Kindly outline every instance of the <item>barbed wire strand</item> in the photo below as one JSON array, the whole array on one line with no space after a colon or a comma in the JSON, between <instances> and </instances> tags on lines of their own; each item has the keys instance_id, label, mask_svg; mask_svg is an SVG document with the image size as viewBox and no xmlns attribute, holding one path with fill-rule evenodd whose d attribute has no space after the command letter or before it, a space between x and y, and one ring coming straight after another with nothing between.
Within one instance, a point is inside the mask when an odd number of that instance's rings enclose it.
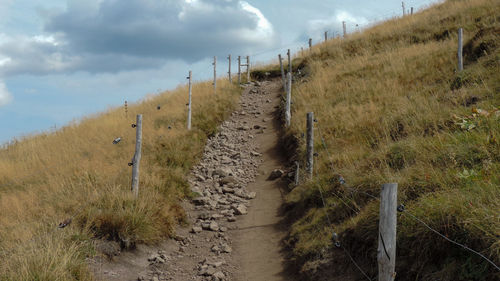
<instances>
[{"instance_id":1,"label":"barbed wire strand","mask_svg":"<svg viewBox=\"0 0 500 281\"><path fill-rule=\"evenodd\" d=\"M401 213L404 215L405 213L407 214L422 224L427 228L436 234L448 241L469 251L481 257L492 265L499 271L500 271L500 267L497 265L492 261L482 254L466 246L447 237L431 227L420 219L406 210L402 209ZM318 127L318 131L320 135L321 140L329 158L332 170L333 170L333 162L331 162L331 158L332 159L325 141L321 133L321 130L319 124ZM379 198L364 192L360 191L361 190L351 189L354 191L362 193L369 196L374 199L375 199L379 201L381 200Z\"/></svg>"},{"instance_id":2,"label":"barbed wire strand","mask_svg":"<svg viewBox=\"0 0 500 281\"><path fill-rule=\"evenodd\" d=\"M402 216L403 215L407 214L408 215L420 223L433 232L449 242L456 245L461 247L479 256L492 265L499 271L500 271L500 267L497 265L492 261L482 254L466 246L447 237L431 227L426 223L425 222L409 212L405 210L401 211Z\"/></svg>"},{"instance_id":3,"label":"barbed wire strand","mask_svg":"<svg viewBox=\"0 0 500 281\"><path fill-rule=\"evenodd\" d=\"M319 190L323 205L323 209L328 221L330 228L331 228L333 233L335 233L335 230L329 216L327 208L328 206L325 201L324 198L322 189L320 185L318 185L318 190ZM370 281L373 279L369 277L355 261L345 248L344 248L340 242L335 246L342 248L346 254L359 271ZM340 200L345 203L347 207L349 207L341 198L334 193ZM316 177L318 172L316 170ZM359 212L355 212L358 213L359 215Z\"/></svg>"},{"instance_id":4,"label":"barbed wire strand","mask_svg":"<svg viewBox=\"0 0 500 281\"><path fill-rule=\"evenodd\" d=\"M367 279L371 281L376 279L376 277L372 278L369 277L361 268L356 262L346 249L341 245L340 244L340 248L342 248L347 256L349 257L352 262L357 268Z\"/></svg>"}]
</instances>

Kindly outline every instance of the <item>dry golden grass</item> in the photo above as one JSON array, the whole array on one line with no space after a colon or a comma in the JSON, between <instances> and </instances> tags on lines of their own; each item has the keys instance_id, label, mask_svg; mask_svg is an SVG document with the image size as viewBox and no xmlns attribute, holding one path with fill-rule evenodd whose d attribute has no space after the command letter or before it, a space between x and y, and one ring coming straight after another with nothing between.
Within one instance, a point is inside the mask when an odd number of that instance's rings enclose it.
<instances>
[{"instance_id":1,"label":"dry golden grass","mask_svg":"<svg viewBox=\"0 0 500 281\"><path fill-rule=\"evenodd\" d=\"M54 132L36 135L22 139L0 150L0 261L0 280L93 280L92 274L88 270L84 258L96 255L92 241L98 238L130 243L154 243L169 236L175 224L183 221L184 214L178 203L180 199L191 195L186 180L189 170L201 155L207 136L215 132L218 124L225 119L237 102L239 90L222 79L218 83L219 87L218 94L214 96L211 83L205 82L193 84L193 130L186 131L187 99L187 86L181 86L174 90L150 97L137 104L129 105L126 119L124 107L118 107L74 123ZM136 201L130 191L131 169L127 164L133 156L135 147L135 130L130 125L135 122L135 114L143 114L143 145L139 196ZM74 215L72 224L64 229L56 229L58 223ZM120 136L123 140L115 146L111 141Z\"/></svg>"},{"instance_id":2,"label":"dry golden grass","mask_svg":"<svg viewBox=\"0 0 500 281\"><path fill-rule=\"evenodd\" d=\"M296 58L293 64L307 74L293 87L292 126L287 133L288 137L297 140L297 156L304 162L305 149L304 138L306 113L312 111L318 119L315 148L320 155L316 159L316 178L292 190L288 198L295 221L289 239L294 259L306 270L313 268L321 261L329 260L328 267L345 266L344 261L351 264L342 251L336 251L330 238L333 230L339 233L341 242L372 277L377 274L376 258L379 202L361 193L352 192L338 183L338 174L342 175L349 185L378 197L381 184L388 182L399 182L399 200L413 213L447 236L478 250L500 264L500 79L500 2L486 0L456 0L437 5L415 15L388 21L342 40L336 39L313 47L312 53L305 52ZM399 280L492 280L499 277L495 269L482 259L443 240L407 216L398 216L398 271ZM463 26L465 34L465 71L456 74L457 30ZM318 187L324 190L328 207L323 209ZM325 138L331 157L322 147L320 131ZM329 226L325 215L327 211L334 224ZM276 64L261 71L277 70Z\"/></svg>"}]
</instances>

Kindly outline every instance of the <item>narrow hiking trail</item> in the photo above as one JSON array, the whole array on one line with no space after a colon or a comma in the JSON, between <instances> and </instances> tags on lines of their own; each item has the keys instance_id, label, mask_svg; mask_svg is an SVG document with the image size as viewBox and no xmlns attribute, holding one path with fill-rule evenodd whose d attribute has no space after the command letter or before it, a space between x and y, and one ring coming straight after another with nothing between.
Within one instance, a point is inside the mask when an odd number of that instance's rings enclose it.
<instances>
[{"instance_id":1,"label":"narrow hiking trail","mask_svg":"<svg viewBox=\"0 0 500 281\"><path fill-rule=\"evenodd\" d=\"M201 195L190 202L184 204L190 226L177 229L175 239L167 241L158 246L139 245L136 250L115 256L111 259L95 259L90 263L99 280L191 280L286 281L294 279L285 272L285 262L281 243L286 234L286 227L282 225L283 217L281 210L286 181L281 179L285 164L285 159L281 157L279 146L279 132L281 127L276 114L280 101L281 84L279 80L246 84L238 107L220 127L217 135L207 141L202 161L192 170L189 180L192 190Z\"/></svg>"}]
</instances>

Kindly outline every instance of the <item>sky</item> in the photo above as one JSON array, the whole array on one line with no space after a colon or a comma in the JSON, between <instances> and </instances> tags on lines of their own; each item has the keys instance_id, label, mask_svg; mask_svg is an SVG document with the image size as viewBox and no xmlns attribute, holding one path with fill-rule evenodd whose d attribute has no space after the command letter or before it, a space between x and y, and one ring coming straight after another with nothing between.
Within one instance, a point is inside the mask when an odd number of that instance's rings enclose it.
<instances>
[{"instance_id":1,"label":"sky","mask_svg":"<svg viewBox=\"0 0 500 281\"><path fill-rule=\"evenodd\" d=\"M108 108L121 105L126 100L130 102L138 101L145 96L174 88L178 85L186 82L186 74L192 69L194 81L208 80L213 74L212 60L214 55L218 57L217 72L223 75L227 72L227 54L250 56L252 64L269 62L280 53L284 55L289 47L294 52L307 45L308 38L312 38L314 43L322 39L326 30L330 37L339 35L342 29L342 21L346 21L348 32L356 31L376 22L402 14L401 1L387 0L307 0L53 0L0 0L0 125L0 144L32 134L59 128L86 115L103 111ZM414 7L416 11L439 1L435 0L404 1L406 8ZM232 69L237 69L236 59Z\"/></svg>"}]
</instances>

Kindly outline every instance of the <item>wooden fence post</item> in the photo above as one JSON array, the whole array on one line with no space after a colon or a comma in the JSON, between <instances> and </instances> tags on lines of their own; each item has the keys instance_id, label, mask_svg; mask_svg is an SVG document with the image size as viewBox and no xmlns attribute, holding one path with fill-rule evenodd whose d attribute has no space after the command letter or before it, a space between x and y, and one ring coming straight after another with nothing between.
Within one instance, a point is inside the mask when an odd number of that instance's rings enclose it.
<instances>
[{"instance_id":1,"label":"wooden fence post","mask_svg":"<svg viewBox=\"0 0 500 281\"><path fill-rule=\"evenodd\" d=\"M458 31L458 54L457 52L458 60L458 70L460 73L463 69L463 28L459 28Z\"/></svg>"},{"instance_id":2,"label":"wooden fence post","mask_svg":"<svg viewBox=\"0 0 500 281\"><path fill-rule=\"evenodd\" d=\"M396 237L397 215L397 191L398 183L387 183L382 186L381 196L380 200L379 231L377 256L379 272L378 277L378 281L394 281L396 274L395 270L396 252Z\"/></svg>"},{"instance_id":3,"label":"wooden fence post","mask_svg":"<svg viewBox=\"0 0 500 281\"><path fill-rule=\"evenodd\" d=\"M292 77L291 73L287 73L287 82L286 93L287 91L286 102L285 121L286 128L290 127L291 121L291 99L292 81Z\"/></svg>"},{"instance_id":4,"label":"wooden fence post","mask_svg":"<svg viewBox=\"0 0 500 281\"><path fill-rule=\"evenodd\" d=\"M308 114L307 112L307 142L306 146L307 150L306 157L307 155L306 170L311 180L313 177L313 168L314 146L314 116L313 112L309 112Z\"/></svg>"},{"instance_id":5,"label":"wooden fence post","mask_svg":"<svg viewBox=\"0 0 500 281\"><path fill-rule=\"evenodd\" d=\"M247 71L247 83L249 83L251 81L250 76L250 60L249 56L246 56L247 65L246 63Z\"/></svg>"},{"instance_id":6,"label":"wooden fence post","mask_svg":"<svg viewBox=\"0 0 500 281\"><path fill-rule=\"evenodd\" d=\"M326 31L325 30L324 35L325 42L327 42L328 38L328 31Z\"/></svg>"},{"instance_id":7,"label":"wooden fence post","mask_svg":"<svg viewBox=\"0 0 500 281\"><path fill-rule=\"evenodd\" d=\"M288 72L291 73L292 73L292 69L291 54L290 50L289 48L287 52L288 60Z\"/></svg>"},{"instance_id":8,"label":"wooden fence post","mask_svg":"<svg viewBox=\"0 0 500 281\"><path fill-rule=\"evenodd\" d=\"M142 115L137 115L137 118L136 123L134 127L136 128L136 139L135 152L132 163L132 180L131 189L136 198L137 196L138 198L139 186L139 169L141 157L142 139Z\"/></svg>"},{"instance_id":9,"label":"wooden fence post","mask_svg":"<svg viewBox=\"0 0 500 281\"><path fill-rule=\"evenodd\" d=\"M127 101L125 101L124 106L126 119L128 119L128 105Z\"/></svg>"},{"instance_id":10,"label":"wooden fence post","mask_svg":"<svg viewBox=\"0 0 500 281\"><path fill-rule=\"evenodd\" d=\"M228 67L228 74L229 82L232 83L231 70L231 55L229 54L228 58L229 62Z\"/></svg>"},{"instance_id":11,"label":"wooden fence post","mask_svg":"<svg viewBox=\"0 0 500 281\"><path fill-rule=\"evenodd\" d=\"M282 77L283 88L286 92L286 83L284 69L283 64L283 60L281 56L281 54L278 55L278 56L280 64L280 68Z\"/></svg>"},{"instance_id":12,"label":"wooden fence post","mask_svg":"<svg viewBox=\"0 0 500 281\"><path fill-rule=\"evenodd\" d=\"M342 22L343 28L343 37L345 38L347 35L346 26L346 22L344 21Z\"/></svg>"},{"instance_id":13,"label":"wooden fence post","mask_svg":"<svg viewBox=\"0 0 500 281\"><path fill-rule=\"evenodd\" d=\"M300 169L299 162L297 161L295 161L296 168L295 173L295 186L298 186L299 185L300 175Z\"/></svg>"},{"instance_id":14,"label":"wooden fence post","mask_svg":"<svg viewBox=\"0 0 500 281\"><path fill-rule=\"evenodd\" d=\"M407 15L406 14L405 4L406 3L402 2L403 16Z\"/></svg>"},{"instance_id":15,"label":"wooden fence post","mask_svg":"<svg viewBox=\"0 0 500 281\"><path fill-rule=\"evenodd\" d=\"M192 99L192 71L189 71L189 77L186 78L189 79L189 87L188 85L189 91L188 109L187 127L188 130L191 130L191 119L192 109L191 105Z\"/></svg>"},{"instance_id":16,"label":"wooden fence post","mask_svg":"<svg viewBox=\"0 0 500 281\"><path fill-rule=\"evenodd\" d=\"M214 90L214 94L216 94L216 81L217 77L216 72L217 61L217 57L215 56L214 55L213 67L214 65L213 73L214 71L213 84Z\"/></svg>"},{"instance_id":17,"label":"wooden fence post","mask_svg":"<svg viewBox=\"0 0 500 281\"><path fill-rule=\"evenodd\" d=\"M413 15L414 11L414 7L411 7L411 15Z\"/></svg>"},{"instance_id":18,"label":"wooden fence post","mask_svg":"<svg viewBox=\"0 0 500 281\"><path fill-rule=\"evenodd\" d=\"M241 56L238 56L238 84L241 84Z\"/></svg>"},{"instance_id":19,"label":"wooden fence post","mask_svg":"<svg viewBox=\"0 0 500 281\"><path fill-rule=\"evenodd\" d=\"M308 41L309 45L309 50L312 51L312 38L309 38L309 43Z\"/></svg>"}]
</instances>

